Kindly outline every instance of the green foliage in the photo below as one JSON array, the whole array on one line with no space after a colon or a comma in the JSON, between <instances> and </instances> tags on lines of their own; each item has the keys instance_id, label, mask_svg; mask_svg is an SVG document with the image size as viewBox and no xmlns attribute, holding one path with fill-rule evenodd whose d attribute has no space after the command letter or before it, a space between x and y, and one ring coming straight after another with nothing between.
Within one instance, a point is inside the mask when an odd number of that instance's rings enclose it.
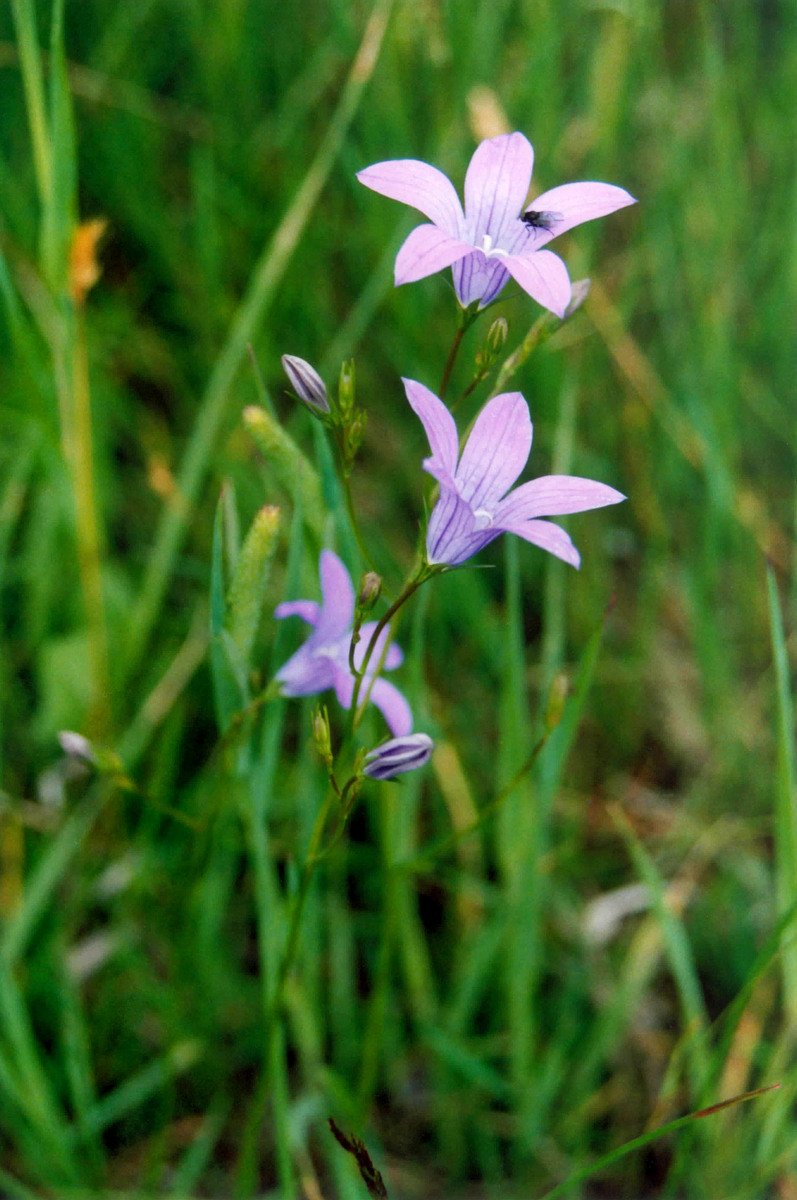
<instances>
[{"instance_id":1,"label":"green foliage","mask_svg":"<svg viewBox=\"0 0 797 1200\"><path fill-rule=\"evenodd\" d=\"M794 716L789 683L795 624L793 326L797 285L793 162L797 40L787 5L504 2L276 4L269 0L121 4L14 1L0 15L4 94L0 175L0 623L0 920L0 1190L13 1196L364 1196L355 1165L326 1130L332 1114L391 1195L585 1196L588 1179L614 1195L756 1200L797 1190ZM479 565L425 584L399 633L416 724L436 736L435 768L398 786L365 784L346 834L338 837L324 767L312 749L312 705L276 699L268 683L296 645L294 623L271 620L280 599L316 595L318 549L334 545L352 569L384 576L379 616L412 566L420 517L422 435L401 393L400 374L438 385L455 328L455 305L442 275L395 291L391 263L412 218L355 183L356 169L387 157L426 157L460 181L474 143L507 125L535 143L535 189L585 177L629 187L639 206L574 232L561 248L574 277L594 280L587 303L562 326L510 293L463 341L448 391L468 413L505 382L530 399L537 470L592 475L624 490L628 504L572 522L585 562L579 575L528 546L495 544ZM315 362L328 385L355 358L363 440L349 481L339 484L324 431L287 393L280 354ZM679 1115L778 1081L782 1088L697 1120ZM78 729L95 743L93 762L59 750L58 730ZM484 341L494 318L509 326L497 359ZM344 716L327 696L333 741ZM369 713L371 745L384 732Z\"/></svg>"}]
</instances>

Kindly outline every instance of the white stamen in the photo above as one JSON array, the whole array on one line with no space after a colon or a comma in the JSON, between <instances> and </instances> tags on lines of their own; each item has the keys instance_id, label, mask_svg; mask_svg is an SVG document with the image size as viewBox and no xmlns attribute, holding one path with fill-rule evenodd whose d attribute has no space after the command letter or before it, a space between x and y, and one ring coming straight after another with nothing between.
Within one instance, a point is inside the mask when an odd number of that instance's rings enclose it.
<instances>
[{"instance_id":1,"label":"white stamen","mask_svg":"<svg viewBox=\"0 0 797 1200\"><path fill-rule=\"evenodd\" d=\"M507 256L507 251L493 246L493 240L490 234L483 234L482 250L486 257L503 256Z\"/></svg>"}]
</instances>

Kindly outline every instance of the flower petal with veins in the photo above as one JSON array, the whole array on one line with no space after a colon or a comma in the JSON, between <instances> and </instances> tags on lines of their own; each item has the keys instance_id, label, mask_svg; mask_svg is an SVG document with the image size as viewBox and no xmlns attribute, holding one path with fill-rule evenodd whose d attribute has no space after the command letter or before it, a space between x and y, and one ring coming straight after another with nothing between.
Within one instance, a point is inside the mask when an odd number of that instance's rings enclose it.
<instances>
[{"instance_id":1,"label":"flower petal with veins","mask_svg":"<svg viewBox=\"0 0 797 1200\"><path fill-rule=\"evenodd\" d=\"M279 619L298 616L314 628L303 644L279 670L275 676L283 695L294 697L310 695L333 688L342 706L349 709L353 696L355 679L348 662L353 629L355 597L350 575L342 562L331 550L321 552L319 568L323 603L306 600L282 602L273 614ZM396 687L377 677L379 670L392 670L403 662L403 652L394 644L386 645L389 634L386 628L377 640L363 682L363 697L367 695L383 714L392 733L397 736L408 734L412 727L412 713L406 700ZM368 622L360 629L360 640L354 652L355 666L361 667L367 647L376 628L377 622Z\"/></svg>"},{"instance_id":2,"label":"flower petal with veins","mask_svg":"<svg viewBox=\"0 0 797 1200\"><path fill-rule=\"evenodd\" d=\"M441 400L419 382L403 379L407 399L425 427L432 451L423 466L439 483L439 495L428 521L426 544L427 562L447 566L461 565L503 533L514 533L578 568L581 559L566 531L540 517L577 513L618 503L626 497L610 486L577 476L549 475L510 489L525 465L531 449L533 431L527 404L520 393L503 393L489 400L475 421L460 455L457 451L457 435L453 418Z\"/></svg>"},{"instance_id":3,"label":"flower petal with veins","mask_svg":"<svg viewBox=\"0 0 797 1200\"><path fill-rule=\"evenodd\" d=\"M563 318L570 299L570 282L566 266L558 257L542 249L551 239L583 222L601 217L636 201L622 188L595 181L564 184L542 193L524 213L534 159L533 147L522 133L516 132L484 140L475 150L466 173L464 212L453 185L440 170L415 159L390 160L362 169L356 178L370 189L422 212L431 223L413 229L399 250L395 266L395 284L411 283L451 266L456 294L463 308L475 304L482 309L493 301L511 277L538 303ZM545 214L545 222L531 223L522 219L529 213Z\"/></svg>"}]
</instances>

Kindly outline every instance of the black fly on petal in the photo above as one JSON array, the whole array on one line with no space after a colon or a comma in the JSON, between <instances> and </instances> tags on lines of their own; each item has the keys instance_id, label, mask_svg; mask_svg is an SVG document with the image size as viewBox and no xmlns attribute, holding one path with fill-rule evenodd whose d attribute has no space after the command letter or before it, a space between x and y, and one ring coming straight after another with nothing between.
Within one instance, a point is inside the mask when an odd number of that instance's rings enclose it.
<instances>
[{"instance_id":1,"label":"black fly on petal","mask_svg":"<svg viewBox=\"0 0 797 1200\"><path fill-rule=\"evenodd\" d=\"M522 222L531 228L543 230L547 232L551 232L553 227L562 217L561 213L550 211L539 211L530 209L521 215Z\"/></svg>"}]
</instances>

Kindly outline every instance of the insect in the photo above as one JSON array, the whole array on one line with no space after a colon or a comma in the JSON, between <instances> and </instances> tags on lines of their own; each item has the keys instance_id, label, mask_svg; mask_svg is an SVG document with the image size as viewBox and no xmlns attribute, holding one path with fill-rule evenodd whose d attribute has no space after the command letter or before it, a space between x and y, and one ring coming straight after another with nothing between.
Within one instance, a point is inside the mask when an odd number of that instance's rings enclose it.
<instances>
[{"instance_id":1,"label":"insect","mask_svg":"<svg viewBox=\"0 0 797 1200\"><path fill-rule=\"evenodd\" d=\"M531 209L522 214L521 219L528 227L535 229L539 229L550 232L554 224L561 219L561 214L556 212L546 211L539 211Z\"/></svg>"}]
</instances>

